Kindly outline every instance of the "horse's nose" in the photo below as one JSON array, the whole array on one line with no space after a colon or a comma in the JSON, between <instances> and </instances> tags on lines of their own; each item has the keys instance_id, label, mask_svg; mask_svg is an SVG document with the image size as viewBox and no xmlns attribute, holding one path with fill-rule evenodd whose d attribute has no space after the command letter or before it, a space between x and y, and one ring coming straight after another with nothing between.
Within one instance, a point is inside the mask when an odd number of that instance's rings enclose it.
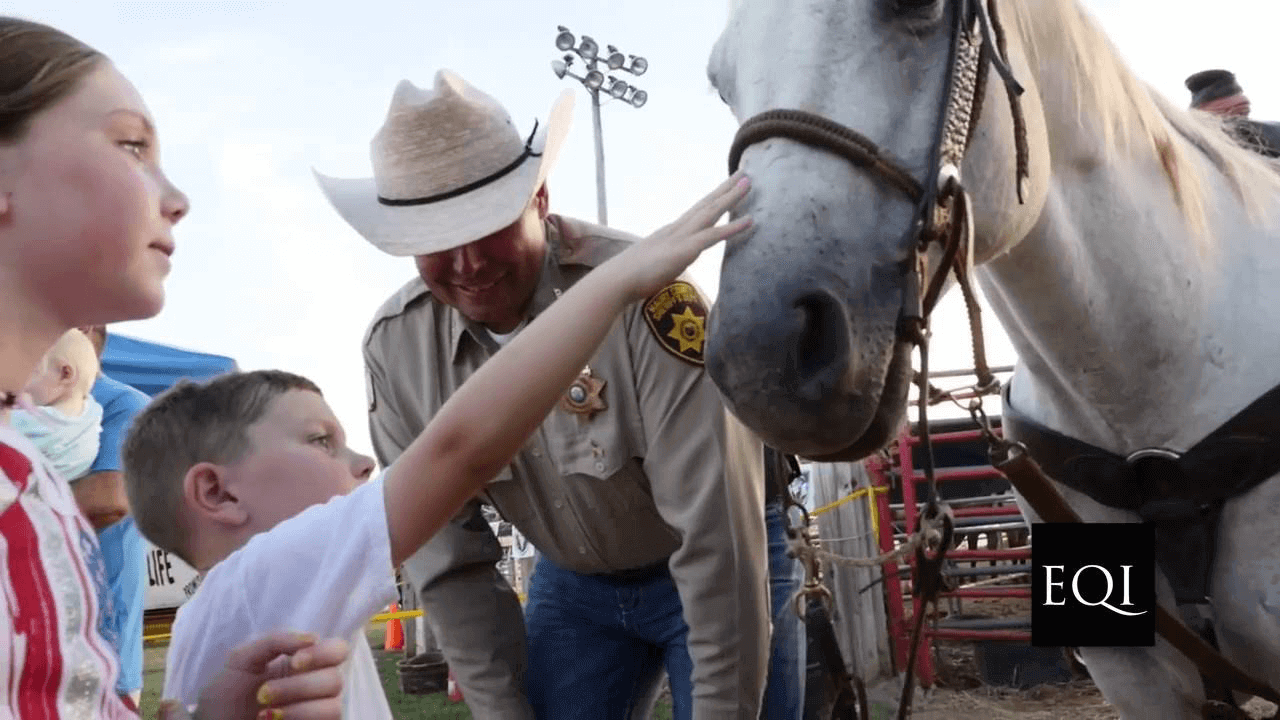
<instances>
[{"instance_id":1,"label":"horse's nose","mask_svg":"<svg viewBox=\"0 0 1280 720\"><path fill-rule=\"evenodd\" d=\"M829 401L832 393L845 388L851 342L847 310L837 295L828 289L807 287L790 292L782 287L768 300L769 294L733 288L724 291L714 307L708 343L708 370L722 390L739 399L763 393L772 397L768 404L776 409L777 401L785 398L786 404L801 407Z\"/></svg>"},{"instance_id":2,"label":"horse's nose","mask_svg":"<svg viewBox=\"0 0 1280 720\"><path fill-rule=\"evenodd\" d=\"M790 366L787 375L794 379L796 391L817 390L812 384L827 385L833 372L840 375L844 368L836 368L848 358L847 320L841 305L835 296L826 291L805 292L792 303L795 324L792 333L787 334L792 338L787 354Z\"/></svg>"}]
</instances>

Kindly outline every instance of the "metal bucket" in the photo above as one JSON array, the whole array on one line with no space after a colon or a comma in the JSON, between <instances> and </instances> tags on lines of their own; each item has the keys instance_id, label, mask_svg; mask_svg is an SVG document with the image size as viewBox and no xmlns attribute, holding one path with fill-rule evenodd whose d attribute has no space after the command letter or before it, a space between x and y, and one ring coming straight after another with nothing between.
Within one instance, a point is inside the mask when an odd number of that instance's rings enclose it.
<instances>
[{"instance_id":1,"label":"metal bucket","mask_svg":"<svg viewBox=\"0 0 1280 720\"><path fill-rule=\"evenodd\" d=\"M397 662L400 689L404 694L421 695L447 692L449 668L440 652L427 652Z\"/></svg>"}]
</instances>

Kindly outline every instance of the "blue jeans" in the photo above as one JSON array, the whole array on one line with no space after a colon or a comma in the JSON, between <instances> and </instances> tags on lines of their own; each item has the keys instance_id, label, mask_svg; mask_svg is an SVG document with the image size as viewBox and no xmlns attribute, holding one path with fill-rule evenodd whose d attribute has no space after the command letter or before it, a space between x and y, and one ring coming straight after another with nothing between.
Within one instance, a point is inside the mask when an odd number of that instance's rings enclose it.
<instances>
[{"instance_id":1,"label":"blue jeans","mask_svg":"<svg viewBox=\"0 0 1280 720\"><path fill-rule=\"evenodd\" d=\"M765 514L769 551L769 566L773 630L770 663L761 719L766 720L801 720L804 706L807 654L807 635L803 619L796 614L793 598L803 583L803 568L799 561L786 555L787 545L781 500L766 504Z\"/></svg>"},{"instance_id":2,"label":"blue jeans","mask_svg":"<svg viewBox=\"0 0 1280 720\"><path fill-rule=\"evenodd\" d=\"M687 649L687 628L675 584L664 564L639 578L582 575L556 566L544 556L539 559L530 584L525 610L528 654L527 693L537 719L544 720L629 720L633 706L641 703L665 670L671 686L673 720L689 720L692 715L692 662Z\"/></svg>"}]
</instances>

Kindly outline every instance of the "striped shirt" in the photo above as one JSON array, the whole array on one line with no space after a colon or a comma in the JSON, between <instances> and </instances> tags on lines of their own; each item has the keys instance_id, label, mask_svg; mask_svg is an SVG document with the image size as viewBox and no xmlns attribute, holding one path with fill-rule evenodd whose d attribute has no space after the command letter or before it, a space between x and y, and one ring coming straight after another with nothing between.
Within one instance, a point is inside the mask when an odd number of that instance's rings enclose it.
<instances>
[{"instance_id":1,"label":"striped shirt","mask_svg":"<svg viewBox=\"0 0 1280 720\"><path fill-rule=\"evenodd\" d=\"M119 668L111 646L96 630L100 603L94 577L102 577L102 560L94 531L80 512L67 482L55 475L33 444L6 423L0 422L0 604L10 620L0 632L0 720L16 718L23 720L137 720L138 714L113 691Z\"/></svg>"}]
</instances>

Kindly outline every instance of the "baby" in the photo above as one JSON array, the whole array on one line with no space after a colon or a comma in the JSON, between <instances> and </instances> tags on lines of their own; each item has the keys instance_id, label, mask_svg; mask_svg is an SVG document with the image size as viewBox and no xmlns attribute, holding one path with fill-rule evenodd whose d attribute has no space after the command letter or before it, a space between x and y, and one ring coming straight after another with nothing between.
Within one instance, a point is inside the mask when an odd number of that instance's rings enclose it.
<instances>
[{"instance_id":1,"label":"baby","mask_svg":"<svg viewBox=\"0 0 1280 720\"><path fill-rule=\"evenodd\" d=\"M89 394L101 367L92 342L82 331L74 329L64 333L45 354L25 389L34 407L13 410L11 423L32 441L65 480L73 482L87 474L99 451L103 407Z\"/></svg>"}]
</instances>

